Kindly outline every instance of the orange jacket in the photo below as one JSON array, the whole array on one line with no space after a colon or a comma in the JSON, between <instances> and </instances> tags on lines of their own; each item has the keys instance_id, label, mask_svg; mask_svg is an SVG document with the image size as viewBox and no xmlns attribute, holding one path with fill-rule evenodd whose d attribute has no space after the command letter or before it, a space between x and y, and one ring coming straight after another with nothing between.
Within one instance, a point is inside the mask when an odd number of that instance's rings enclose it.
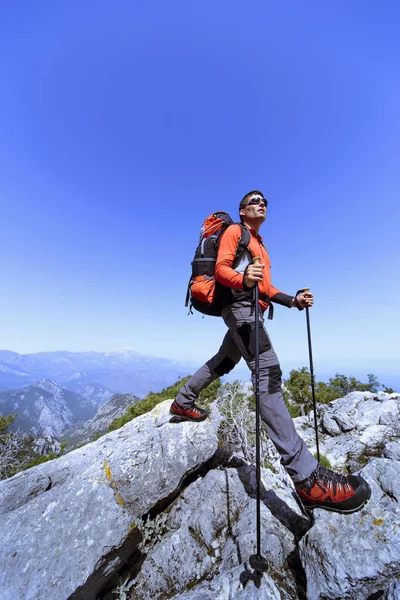
<instances>
[{"instance_id":1,"label":"orange jacket","mask_svg":"<svg viewBox=\"0 0 400 600\"><path fill-rule=\"evenodd\" d=\"M219 249L215 269L215 277L218 282L227 287L239 290L243 290L243 283L244 275L233 269L232 266L236 252L237 246L241 236L241 227L237 223L228 227L221 237ZM286 296L271 284L270 263L270 259L267 251L262 242L262 238L252 229L250 229L250 242L248 248L253 257L259 256L261 259L260 263L265 265L263 271L263 279L259 284L259 290L261 294L266 294L273 300L275 295ZM260 306L264 311L268 307L268 303L260 300ZM288 301L284 303L288 305Z\"/></svg>"}]
</instances>

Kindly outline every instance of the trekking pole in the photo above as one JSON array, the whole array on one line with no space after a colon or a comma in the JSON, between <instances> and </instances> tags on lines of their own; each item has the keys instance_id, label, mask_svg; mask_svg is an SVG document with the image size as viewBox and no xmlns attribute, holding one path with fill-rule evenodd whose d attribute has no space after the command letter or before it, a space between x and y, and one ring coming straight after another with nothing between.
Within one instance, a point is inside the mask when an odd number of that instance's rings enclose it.
<instances>
[{"instance_id":1,"label":"trekking pole","mask_svg":"<svg viewBox=\"0 0 400 600\"><path fill-rule=\"evenodd\" d=\"M314 418L315 434L316 438L317 458L318 462L320 462L319 441L318 433L317 416L316 406L315 387L314 377L313 360L312 353L311 334L310 323L309 308L307 305L306 310L306 317L307 327L308 341L309 359L310 367L311 383L313 406ZM310 288L305 288L296 293L296 295L303 292L308 292Z\"/></svg>"},{"instance_id":2,"label":"trekking pole","mask_svg":"<svg viewBox=\"0 0 400 600\"><path fill-rule=\"evenodd\" d=\"M253 569L260 572L268 570L268 564L266 560L261 554L261 516L260 512L261 494L261 476L260 453L260 411L259 388L259 290L257 282L254 288L255 310L255 378L256 417L256 485L257 489L256 494L256 516L257 538L257 553L250 556L250 564ZM255 257L252 262L256 265L260 263L260 257Z\"/></svg>"}]
</instances>

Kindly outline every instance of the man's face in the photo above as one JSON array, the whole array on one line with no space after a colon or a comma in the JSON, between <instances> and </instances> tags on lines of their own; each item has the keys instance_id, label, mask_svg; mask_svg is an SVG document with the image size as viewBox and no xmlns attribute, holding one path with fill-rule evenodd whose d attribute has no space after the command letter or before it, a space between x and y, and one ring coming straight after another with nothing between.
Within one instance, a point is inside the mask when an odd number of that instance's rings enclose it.
<instances>
[{"instance_id":1,"label":"man's face","mask_svg":"<svg viewBox=\"0 0 400 600\"><path fill-rule=\"evenodd\" d=\"M265 220L266 216L267 200L259 194L255 194L250 197L247 203L246 207L241 209L240 214L244 220L256 220L262 222Z\"/></svg>"}]
</instances>

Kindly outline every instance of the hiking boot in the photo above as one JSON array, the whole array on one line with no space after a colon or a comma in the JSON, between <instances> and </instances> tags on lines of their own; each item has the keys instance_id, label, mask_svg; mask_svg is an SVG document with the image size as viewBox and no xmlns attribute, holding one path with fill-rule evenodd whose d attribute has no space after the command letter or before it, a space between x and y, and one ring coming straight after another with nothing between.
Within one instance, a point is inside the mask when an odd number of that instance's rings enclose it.
<instances>
[{"instance_id":1,"label":"hiking boot","mask_svg":"<svg viewBox=\"0 0 400 600\"><path fill-rule=\"evenodd\" d=\"M170 408L170 414L178 418L173 421L183 421L187 420L192 421L202 421L206 419L208 415L207 411L194 405L190 409L185 409L179 406L175 400L172 404Z\"/></svg>"},{"instance_id":2,"label":"hiking boot","mask_svg":"<svg viewBox=\"0 0 400 600\"><path fill-rule=\"evenodd\" d=\"M362 477L354 475L342 475L324 467L319 464L307 479L300 482L295 482L296 491L305 507L309 509L320 508L341 513L352 513L362 508L366 501L370 498L371 492L370 486Z\"/></svg>"}]
</instances>

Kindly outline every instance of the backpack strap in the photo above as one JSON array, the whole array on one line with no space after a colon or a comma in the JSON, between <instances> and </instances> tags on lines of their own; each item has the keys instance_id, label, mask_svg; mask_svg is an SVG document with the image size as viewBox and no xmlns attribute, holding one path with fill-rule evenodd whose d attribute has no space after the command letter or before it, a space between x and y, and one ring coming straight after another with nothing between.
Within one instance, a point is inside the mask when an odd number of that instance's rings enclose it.
<instances>
[{"instance_id":1,"label":"backpack strap","mask_svg":"<svg viewBox=\"0 0 400 600\"><path fill-rule=\"evenodd\" d=\"M190 293L191 286L193 282L193 277L191 276L188 283L186 296L185 303L185 307L189 307ZM192 303L189 308L189 313L187 314L193 314L192 307Z\"/></svg>"},{"instance_id":2,"label":"backpack strap","mask_svg":"<svg viewBox=\"0 0 400 600\"><path fill-rule=\"evenodd\" d=\"M240 221L238 224L241 228L241 236L238 243L234 259L232 264L238 263L247 249L250 243L250 232L248 228L244 226Z\"/></svg>"},{"instance_id":3,"label":"backpack strap","mask_svg":"<svg viewBox=\"0 0 400 600\"><path fill-rule=\"evenodd\" d=\"M268 313L268 315L267 319L269 320L273 320L274 308L270 297L268 294L260 293L259 291L259 299L263 301L268 304L269 304Z\"/></svg>"}]
</instances>

